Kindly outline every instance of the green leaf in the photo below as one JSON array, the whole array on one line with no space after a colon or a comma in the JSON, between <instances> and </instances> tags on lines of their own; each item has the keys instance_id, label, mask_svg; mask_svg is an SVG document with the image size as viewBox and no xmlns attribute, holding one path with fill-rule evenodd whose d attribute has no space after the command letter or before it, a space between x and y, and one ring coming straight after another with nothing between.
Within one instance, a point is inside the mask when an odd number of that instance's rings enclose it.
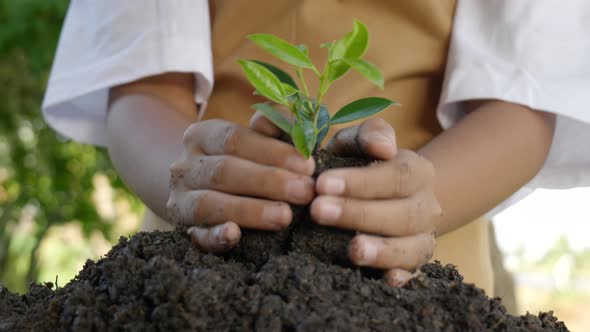
<instances>
[{"instance_id":1,"label":"green leaf","mask_svg":"<svg viewBox=\"0 0 590 332\"><path fill-rule=\"evenodd\" d=\"M278 78L268 69L264 66L252 61L246 60L238 60L239 63L244 71L249 82L253 85L257 92L271 100L281 104L287 104L287 98L285 95L282 84Z\"/></svg>"},{"instance_id":2,"label":"green leaf","mask_svg":"<svg viewBox=\"0 0 590 332\"><path fill-rule=\"evenodd\" d=\"M370 97L355 101L345 106L334 115L330 121L331 125L349 122L367 117L375 114L396 103L386 98Z\"/></svg>"},{"instance_id":3,"label":"green leaf","mask_svg":"<svg viewBox=\"0 0 590 332\"><path fill-rule=\"evenodd\" d=\"M297 47L278 37L271 34L253 34L248 36L249 39L274 56L294 66L306 68L314 68L313 64L307 55Z\"/></svg>"},{"instance_id":4,"label":"green leaf","mask_svg":"<svg viewBox=\"0 0 590 332\"><path fill-rule=\"evenodd\" d=\"M292 125L289 119L288 119L282 114L277 110L267 103L260 103L252 105L252 108L259 112L266 118L286 133L290 134L292 129Z\"/></svg>"},{"instance_id":5,"label":"green leaf","mask_svg":"<svg viewBox=\"0 0 590 332\"><path fill-rule=\"evenodd\" d=\"M302 44L297 45L295 46L300 50L307 56L309 55L309 50L306 45Z\"/></svg>"},{"instance_id":6,"label":"green leaf","mask_svg":"<svg viewBox=\"0 0 590 332\"><path fill-rule=\"evenodd\" d=\"M366 27L362 22L355 20L353 30L337 41L330 47L329 61L331 62L329 74L329 81L332 82L336 80L346 73L350 68L350 66L344 62L336 61L343 58L356 59L360 58L366 50L368 45L368 31Z\"/></svg>"},{"instance_id":7,"label":"green leaf","mask_svg":"<svg viewBox=\"0 0 590 332\"><path fill-rule=\"evenodd\" d=\"M313 151L316 144L317 136L316 137L313 121L304 120L301 125L302 125L303 130L305 137L307 146L307 150L311 153ZM309 155L305 156L309 158Z\"/></svg>"},{"instance_id":8,"label":"green leaf","mask_svg":"<svg viewBox=\"0 0 590 332\"><path fill-rule=\"evenodd\" d=\"M327 76L328 78L328 82L332 83L333 82L344 75L350 68L350 66L342 61L335 61L330 63L328 70Z\"/></svg>"},{"instance_id":9,"label":"green leaf","mask_svg":"<svg viewBox=\"0 0 590 332\"><path fill-rule=\"evenodd\" d=\"M322 106L321 104L320 109L318 116L317 126L318 130L326 124L326 128L325 128L319 132L316 140L315 147L315 148L320 147L329 130L330 115L327 108L323 105Z\"/></svg>"},{"instance_id":10,"label":"green leaf","mask_svg":"<svg viewBox=\"0 0 590 332\"><path fill-rule=\"evenodd\" d=\"M325 105L321 105L319 108L317 118L317 123L314 124L315 119L314 112L318 105L317 101L301 96L303 97L296 102L296 109L298 121L302 122L306 138L310 151L313 151L318 148L328 132L329 128L330 115ZM316 130L318 130L326 124L326 127L316 134Z\"/></svg>"},{"instance_id":11,"label":"green leaf","mask_svg":"<svg viewBox=\"0 0 590 332\"><path fill-rule=\"evenodd\" d=\"M315 101L315 99L311 98L306 95L302 93L298 93L297 96L297 98L303 102L303 101L307 102L311 102L314 103Z\"/></svg>"},{"instance_id":12,"label":"green leaf","mask_svg":"<svg viewBox=\"0 0 590 332\"><path fill-rule=\"evenodd\" d=\"M347 34L333 45L330 61L343 58L353 58L351 59L360 58L365 52L368 45L368 31L366 27L362 22L355 20L354 22L353 31Z\"/></svg>"},{"instance_id":13,"label":"green leaf","mask_svg":"<svg viewBox=\"0 0 590 332\"><path fill-rule=\"evenodd\" d=\"M295 147L305 158L309 158L311 153L306 137L305 132L300 123L296 123L292 128L290 135Z\"/></svg>"},{"instance_id":14,"label":"green leaf","mask_svg":"<svg viewBox=\"0 0 590 332\"><path fill-rule=\"evenodd\" d=\"M374 65L361 59L357 59L343 58L342 61L349 65L360 73L364 76L370 81L381 89L385 88L384 87L384 79L383 75L379 69Z\"/></svg>"},{"instance_id":15,"label":"green leaf","mask_svg":"<svg viewBox=\"0 0 590 332\"><path fill-rule=\"evenodd\" d=\"M314 127L318 130L325 125L327 126L319 132L312 147L312 151L313 150L320 145L328 133L328 131L330 128L329 121L330 123L330 114L325 106L321 104L319 111L317 121ZM313 117L313 113L318 104L316 100L307 98L303 96L301 100L297 102L303 104L301 105L298 104L295 106L303 108L299 113L299 117L306 121L313 123L314 119Z\"/></svg>"},{"instance_id":16,"label":"green leaf","mask_svg":"<svg viewBox=\"0 0 590 332\"><path fill-rule=\"evenodd\" d=\"M284 83L281 82L282 86L286 96L291 96L299 92L299 90L295 88L288 84Z\"/></svg>"},{"instance_id":17,"label":"green leaf","mask_svg":"<svg viewBox=\"0 0 590 332\"><path fill-rule=\"evenodd\" d=\"M289 85L297 89L298 89L298 87L295 81L288 73L277 67L268 63L262 62L264 61L254 60L248 60L263 66L272 72L281 82Z\"/></svg>"},{"instance_id":18,"label":"green leaf","mask_svg":"<svg viewBox=\"0 0 590 332\"><path fill-rule=\"evenodd\" d=\"M300 100L295 104L296 118L295 125L301 127L304 135L307 148L310 152L313 151L316 144L317 137L316 132L316 127L314 122L313 109L310 110L310 106L314 108L317 106L317 102L313 101L310 103L306 101Z\"/></svg>"}]
</instances>

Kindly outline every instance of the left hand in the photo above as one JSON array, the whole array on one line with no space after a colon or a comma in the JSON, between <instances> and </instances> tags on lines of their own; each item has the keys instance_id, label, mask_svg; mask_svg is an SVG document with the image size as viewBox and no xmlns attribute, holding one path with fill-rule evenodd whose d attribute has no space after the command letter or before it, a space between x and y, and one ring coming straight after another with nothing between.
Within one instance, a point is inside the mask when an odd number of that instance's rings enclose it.
<instances>
[{"instance_id":1,"label":"left hand","mask_svg":"<svg viewBox=\"0 0 590 332\"><path fill-rule=\"evenodd\" d=\"M359 231L349 245L349 255L352 262L358 265L386 270L385 277L387 282L394 287L401 287L414 276L417 269L431 258L435 245L435 234L437 222L443 213L433 190L434 168L430 162L413 151L397 149L394 130L388 123L380 119L371 119L358 126L346 128L338 132L328 145L328 151L341 156L352 156L363 154L379 161L365 167L332 169L321 174L316 183L317 196L311 204L311 215L318 224Z\"/></svg>"}]
</instances>

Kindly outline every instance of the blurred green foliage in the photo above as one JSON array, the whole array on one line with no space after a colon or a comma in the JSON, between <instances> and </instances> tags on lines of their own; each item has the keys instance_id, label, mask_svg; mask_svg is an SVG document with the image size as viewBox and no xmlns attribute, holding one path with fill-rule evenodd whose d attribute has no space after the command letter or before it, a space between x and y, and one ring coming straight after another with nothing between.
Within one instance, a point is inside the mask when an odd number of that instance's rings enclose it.
<instances>
[{"instance_id":1,"label":"blurred green foliage","mask_svg":"<svg viewBox=\"0 0 590 332\"><path fill-rule=\"evenodd\" d=\"M99 230L107 240L112 241L113 222L100 216L92 200L93 176L97 173L105 174L119 197L130 201L135 209L140 209L139 201L126 191L116 175L104 150L68 141L56 134L43 120L40 108L60 30L69 2L65 0L0 0L0 213L0 283L15 291L25 291L30 281L37 281L38 274L37 249L51 226L73 221L80 222L83 235L89 236L93 230Z\"/></svg>"}]
</instances>

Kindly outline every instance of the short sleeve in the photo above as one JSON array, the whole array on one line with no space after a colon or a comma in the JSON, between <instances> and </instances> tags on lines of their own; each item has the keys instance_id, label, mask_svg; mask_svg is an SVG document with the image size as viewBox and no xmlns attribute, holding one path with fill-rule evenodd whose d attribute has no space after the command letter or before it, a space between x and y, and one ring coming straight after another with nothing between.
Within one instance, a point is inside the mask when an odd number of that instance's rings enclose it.
<instances>
[{"instance_id":1,"label":"short sleeve","mask_svg":"<svg viewBox=\"0 0 590 332\"><path fill-rule=\"evenodd\" d=\"M49 125L65 136L84 143L102 145L106 144L105 127L109 88L144 77L171 71L194 73L196 82L195 103L205 103L211 93L213 78L208 0L156 0L134 1L106 0L72 0L65 19L42 107L44 116Z\"/></svg>"},{"instance_id":2,"label":"short sleeve","mask_svg":"<svg viewBox=\"0 0 590 332\"><path fill-rule=\"evenodd\" d=\"M437 114L444 129L453 126L463 115L461 102L474 99L497 99L522 104L537 110L555 113L558 118L551 150L543 168L533 180L524 188L523 193L538 188L562 189L590 185L590 37L590 2L583 0L560 1L544 0L502 1L475 0L459 0L457 5L443 89Z\"/></svg>"}]
</instances>

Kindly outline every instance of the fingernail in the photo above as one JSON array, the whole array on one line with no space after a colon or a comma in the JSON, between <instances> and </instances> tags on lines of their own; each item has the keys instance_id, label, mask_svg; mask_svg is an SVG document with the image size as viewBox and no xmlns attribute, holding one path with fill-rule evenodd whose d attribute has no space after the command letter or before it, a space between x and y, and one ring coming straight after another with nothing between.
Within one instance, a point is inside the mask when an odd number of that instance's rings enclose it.
<instances>
[{"instance_id":1,"label":"fingernail","mask_svg":"<svg viewBox=\"0 0 590 332\"><path fill-rule=\"evenodd\" d=\"M343 193L345 188L345 183L343 179L342 178L334 177L325 177L323 180L323 188L324 194L333 195L339 195Z\"/></svg>"},{"instance_id":2,"label":"fingernail","mask_svg":"<svg viewBox=\"0 0 590 332\"><path fill-rule=\"evenodd\" d=\"M286 211L286 208L279 204L274 204L276 205L265 206L262 213L262 219L264 223L276 226L280 228L284 227L289 222L288 217L288 211Z\"/></svg>"},{"instance_id":3,"label":"fingernail","mask_svg":"<svg viewBox=\"0 0 590 332\"><path fill-rule=\"evenodd\" d=\"M340 205L335 202L328 200L324 200L320 202L319 211L319 223L324 225L328 224L332 224L337 221L340 217L342 213L342 209Z\"/></svg>"},{"instance_id":4,"label":"fingernail","mask_svg":"<svg viewBox=\"0 0 590 332\"><path fill-rule=\"evenodd\" d=\"M313 174L315 167L315 160L311 157L308 159L303 158L302 156L297 154L298 155L292 155L288 157L286 163L286 167L298 173L309 175Z\"/></svg>"},{"instance_id":5,"label":"fingernail","mask_svg":"<svg viewBox=\"0 0 590 332\"><path fill-rule=\"evenodd\" d=\"M225 227L222 225L219 226L214 228L212 232L213 233L212 235L214 239L214 240L217 244L222 246L227 244L228 241L227 240L224 235L225 231Z\"/></svg>"},{"instance_id":6,"label":"fingernail","mask_svg":"<svg viewBox=\"0 0 590 332\"><path fill-rule=\"evenodd\" d=\"M377 142L384 143L392 145L394 143L393 142L392 138L388 135L378 132L374 132L370 134L369 135L369 141L372 142Z\"/></svg>"},{"instance_id":7,"label":"fingernail","mask_svg":"<svg viewBox=\"0 0 590 332\"><path fill-rule=\"evenodd\" d=\"M394 138L389 135L383 133L377 132L369 134L367 144L370 144L369 153L373 155L379 159L383 159L387 160L393 157L396 153L396 149Z\"/></svg>"},{"instance_id":8,"label":"fingernail","mask_svg":"<svg viewBox=\"0 0 590 332\"><path fill-rule=\"evenodd\" d=\"M359 250L359 254L357 264L361 265L368 264L369 264L375 261L377 256L377 247L371 242L366 241L360 246Z\"/></svg>"},{"instance_id":9,"label":"fingernail","mask_svg":"<svg viewBox=\"0 0 590 332\"><path fill-rule=\"evenodd\" d=\"M306 202L311 195L311 190L313 189L313 185L311 181L309 183L302 179L297 179L293 180L289 180L287 183L287 187L286 189L288 197L296 200L303 203Z\"/></svg>"}]
</instances>

